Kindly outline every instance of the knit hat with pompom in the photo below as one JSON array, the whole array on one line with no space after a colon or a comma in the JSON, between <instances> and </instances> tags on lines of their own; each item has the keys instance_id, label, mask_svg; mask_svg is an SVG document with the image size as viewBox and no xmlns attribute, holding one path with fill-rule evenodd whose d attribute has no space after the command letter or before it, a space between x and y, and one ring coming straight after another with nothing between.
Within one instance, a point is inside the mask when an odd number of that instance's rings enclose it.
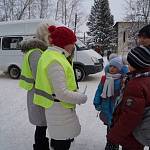
<instances>
[{"instance_id":1,"label":"knit hat with pompom","mask_svg":"<svg viewBox=\"0 0 150 150\"><path fill-rule=\"evenodd\" d=\"M76 40L76 36L72 30L66 27L62 26L57 27L55 26L49 26L48 29L49 33L50 31L50 36L52 40L51 43L51 44L55 44L54 45L59 47L64 48L66 45L73 44L75 43L77 39Z\"/></svg>"}]
</instances>

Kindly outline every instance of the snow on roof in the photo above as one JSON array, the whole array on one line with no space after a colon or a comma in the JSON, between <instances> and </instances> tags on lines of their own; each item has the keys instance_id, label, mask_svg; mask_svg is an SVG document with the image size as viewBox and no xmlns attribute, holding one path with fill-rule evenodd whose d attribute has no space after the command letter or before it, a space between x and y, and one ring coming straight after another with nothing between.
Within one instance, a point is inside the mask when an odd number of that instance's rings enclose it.
<instances>
[{"instance_id":1,"label":"snow on roof","mask_svg":"<svg viewBox=\"0 0 150 150\"><path fill-rule=\"evenodd\" d=\"M53 21L49 19L28 19L26 20L20 20L6 21L0 22L0 27L1 25L5 25L8 24L6 25L11 24L9 25L18 24L31 23L40 23L44 22Z\"/></svg>"},{"instance_id":2,"label":"snow on roof","mask_svg":"<svg viewBox=\"0 0 150 150\"><path fill-rule=\"evenodd\" d=\"M49 19L32 19L28 20L21 20L0 22L0 36L16 35L34 35L36 31L37 26L42 23L46 22L52 25L52 24L55 25L60 25L60 23Z\"/></svg>"}]
</instances>

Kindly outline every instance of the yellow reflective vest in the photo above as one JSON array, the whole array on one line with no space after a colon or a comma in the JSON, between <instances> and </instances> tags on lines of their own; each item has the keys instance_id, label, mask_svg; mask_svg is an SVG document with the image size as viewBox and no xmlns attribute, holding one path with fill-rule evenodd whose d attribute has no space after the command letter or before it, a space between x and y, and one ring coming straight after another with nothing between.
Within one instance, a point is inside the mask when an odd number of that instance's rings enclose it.
<instances>
[{"instance_id":1,"label":"yellow reflective vest","mask_svg":"<svg viewBox=\"0 0 150 150\"><path fill-rule=\"evenodd\" d=\"M34 80L31 69L29 63L29 57L32 52L38 50L42 53L42 51L40 49L36 48L34 49L32 49L27 52L24 56L22 66L20 79L19 84L20 87L26 90L31 90L33 88L35 80L34 82Z\"/></svg>"},{"instance_id":2,"label":"yellow reflective vest","mask_svg":"<svg viewBox=\"0 0 150 150\"><path fill-rule=\"evenodd\" d=\"M67 89L71 91L76 91L77 89L76 81L75 80L74 72L72 67L64 55L56 51L52 50L46 50L42 55L39 61L37 70L35 86L35 91L33 103L37 105L41 106L45 108L51 108L54 102L54 96L52 95L56 94L54 92L52 83L50 83L50 82L47 75L47 70L49 65L53 63L58 63L63 67L66 78L66 81ZM62 100L60 100L61 105L65 108L73 108L76 106L73 104L67 103Z\"/></svg>"}]
</instances>

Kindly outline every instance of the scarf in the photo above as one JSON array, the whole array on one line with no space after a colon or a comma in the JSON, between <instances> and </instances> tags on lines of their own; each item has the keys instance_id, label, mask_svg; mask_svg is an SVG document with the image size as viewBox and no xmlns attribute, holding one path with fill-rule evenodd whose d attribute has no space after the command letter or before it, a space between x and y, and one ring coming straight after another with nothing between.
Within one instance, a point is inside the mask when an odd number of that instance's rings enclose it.
<instances>
[{"instance_id":1,"label":"scarf","mask_svg":"<svg viewBox=\"0 0 150 150\"><path fill-rule=\"evenodd\" d=\"M103 89L101 96L103 98L108 98L112 96L114 96L114 80L119 79L121 78L121 74L117 73L119 74L113 74L107 73L106 75L106 79L104 84Z\"/></svg>"}]
</instances>

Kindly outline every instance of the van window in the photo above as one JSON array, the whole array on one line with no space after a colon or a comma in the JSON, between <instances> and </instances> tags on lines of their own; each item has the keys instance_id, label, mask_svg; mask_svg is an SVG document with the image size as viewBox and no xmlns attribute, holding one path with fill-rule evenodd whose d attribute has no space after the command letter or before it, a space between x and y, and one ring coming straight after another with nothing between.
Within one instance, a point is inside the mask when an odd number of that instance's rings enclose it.
<instances>
[{"instance_id":1,"label":"van window","mask_svg":"<svg viewBox=\"0 0 150 150\"><path fill-rule=\"evenodd\" d=\"M2 50L20 50L20 43L23 39L23 37L4 37L2 40Z\"/></svg>"}]
</instances>

